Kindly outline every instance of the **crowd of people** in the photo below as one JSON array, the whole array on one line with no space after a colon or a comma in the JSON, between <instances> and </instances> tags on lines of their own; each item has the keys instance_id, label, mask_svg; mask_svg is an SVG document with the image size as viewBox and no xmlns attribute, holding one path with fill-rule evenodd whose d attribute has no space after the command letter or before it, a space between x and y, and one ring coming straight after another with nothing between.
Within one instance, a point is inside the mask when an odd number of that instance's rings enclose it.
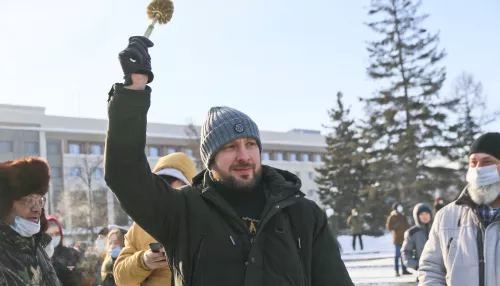
<instances>
[{"instance_id":1,"label":"crowd of people","mask_svg":"<svg viewBox=\"0 0 500 286\"><path fill-rule=\"evenodd\" d=\"M98 232L93 244L89 247L82 247L79 242L65 247L62 223L56 217L44 215L46 195L50 178L48 165L42 158L24 158L18 160L5 162L0 165L1 208L5 222L0 225L0 250L2 254L0 261L0 285L44 285L89 286L140 285L170 285L172 276L162 247L155 253L149 244L156 243L155 239L135 223L128 230L117 226L104 227ZM196 174L195 164L186 153L173 153L159 159L153 172L174 188L179 188L191 184L193 178ZM12 205L9 209L9 200Z\"/></svg>"},{"instance_id":2,"label":"crowd of people","mask_svg":"<svg viewBox=\"0 0 500 286\"><path fill-rule=\"evenodd\" d=\"M108 106L109 121L105 157L105 181L134 222L131 230L116 228L100 231L93 246L84 249L65 247L63 228L58 218L45 215L45 196L49 190L50 168L44 159L31 157L0 163L0 286L27 285L51 286L68 285L243 285L247 286L276 285L348 286L354 285L341 258L334 209L327 213L302 193L300 179L292 173L261 164L262 145L257 124L242 111L220 105L210 109L201 130L200 151L205 170L198 174L192 160L184 153L174 153L161 158L151 171L145 152L147 117L152 91L148 84L154 79L148 50L154 44L145 37L131 37L127 48L119 54L125 80L123 84L115 84L109 93ZM413 207L414 226L410 227L402 204L396 202L387 220L386 228L393 233L396 275L411 273L417 274L419 285L468 285L488 286L497 285L499 259L500 207L500 133L486 133L479 137L470 148L470 163L467 179L468 185L457 200L445 206L441 198L435 199L434 210L424 202ZM346 221L353 238L352 247L363 249L362 234L364 221L356 208Z\"/></svg>"}]
</instances>

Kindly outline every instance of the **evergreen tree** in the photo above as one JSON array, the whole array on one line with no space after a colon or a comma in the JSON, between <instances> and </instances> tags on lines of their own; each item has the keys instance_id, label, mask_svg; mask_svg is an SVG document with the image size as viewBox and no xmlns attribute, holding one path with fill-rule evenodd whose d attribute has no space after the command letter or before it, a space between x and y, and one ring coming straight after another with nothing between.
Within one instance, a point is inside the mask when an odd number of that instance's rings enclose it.
<instances>
[{"instance_id":1,"label":"evergreen tree","mask_svg":"<svg viewBox=\"0 0 500 286\"><path fill-rule=\"evenodd\" d=\"M342 99L343 95L340 91L336 97L336 106L328 111L331 126L323 126L331 130L326 137L327 149L327 154L323 159L323 165L316 169L319 175L316 180L318 187L318 193L321 200L324 205L328 205L335 209L339 215L340 223L340 228L345 227L346 218L350 213L352 208L357 207L363 212L360 204L364 200L360 195L366 184L364 177L367 167L363 154L354 120L349 118L350 108L345 108Z\"/></svg>"},{"instance_id":2,"label":"evergreen tree","mask_svg":"<svg viewBox=\"0 0 500 286\"><path fill-rule=\"evenodd\" d=\"M384 191L387 205L392 200L412 203L429 200L437 187L433 185L433 168L428 167L429 160L434 160L446 151L446 147L441 144L442 132L446 127L446 111L454 105L455 101L442 101L438 96L446 76L445 68L438 63L445 57L445 51L438 48L439 34L432 34L423 28L422 24L429 15L417 13L421 2L415 3L411 0L372 0L369 15L376 19L366 25L380 35L380 39L368 43L370 62L367 72L371 79L379 81L383 87L370 97L363 98L369 117L364 126L363 137L367 139L372 147L369 149L372 180L377 181L379 192Z\"/></svg>"}]
</instances>

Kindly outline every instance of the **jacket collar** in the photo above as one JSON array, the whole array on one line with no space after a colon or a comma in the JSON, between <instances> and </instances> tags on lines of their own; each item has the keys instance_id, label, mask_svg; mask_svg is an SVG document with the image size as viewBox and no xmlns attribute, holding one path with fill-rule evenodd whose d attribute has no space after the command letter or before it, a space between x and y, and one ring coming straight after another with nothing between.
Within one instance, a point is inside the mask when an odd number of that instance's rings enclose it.
<instances>
[{"instance_id":1,"label":"jacket collar","mask_svg":"<svg viewBox=\"0 0 500 286\"><path fill-rule=\"evenodd\" d=\"M39 239L40 234L37 234L32 237L23 237L13 230L10 226L6 225L0 225L0 242L4 242L10 245L20 251L32 251L35 247L35 241Z\"/></svg>"},{"instance_id":2,"label":"jacket collar","mask_svg":"<svg viewBox=\"0 0 500 286\"><path fill-rule=\"evenodd\" d=\"M462 205L470 207L472 210L476 210L477 209L477 205L471 198L468 192L468 187L467 185L458 198L455 202L456 205Z\"/></svg>"}]
</instances>

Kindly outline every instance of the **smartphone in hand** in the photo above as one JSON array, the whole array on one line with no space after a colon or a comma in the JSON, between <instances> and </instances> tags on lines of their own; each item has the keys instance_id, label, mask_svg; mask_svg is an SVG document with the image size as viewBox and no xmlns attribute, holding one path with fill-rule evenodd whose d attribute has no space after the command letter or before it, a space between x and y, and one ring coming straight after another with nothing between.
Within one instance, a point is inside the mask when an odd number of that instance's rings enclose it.
<instances>
[{"instance_id":1,"label":"smartphone in hand","mask_svg":"<svg viewBox=\"0 0 500 286\"><path fill-rule=\"evenodd\" d=\"M152 252L155 253L159 253L161 248L163 248L163 247L160 243L156 242L152 242L154 243L149 243L149 246Z\"/></svg>"}]
</instances>

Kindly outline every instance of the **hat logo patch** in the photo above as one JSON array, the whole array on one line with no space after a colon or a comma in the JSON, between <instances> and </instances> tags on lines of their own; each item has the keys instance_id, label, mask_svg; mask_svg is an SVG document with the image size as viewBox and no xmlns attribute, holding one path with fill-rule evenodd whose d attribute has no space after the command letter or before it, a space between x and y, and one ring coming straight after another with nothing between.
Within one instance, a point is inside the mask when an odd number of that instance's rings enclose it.
<instances>
[{"instance_id":1,"label":"hat logo patch","mask_svg":"<svg viewBox=\"0 0 500 286\"><path fill-rule=\"evenodd\" d=\"M244 132L244 126L241 124L239 123L235 125L234 128L237 133L241 133Z\"/></svg>"}]
</instances>

